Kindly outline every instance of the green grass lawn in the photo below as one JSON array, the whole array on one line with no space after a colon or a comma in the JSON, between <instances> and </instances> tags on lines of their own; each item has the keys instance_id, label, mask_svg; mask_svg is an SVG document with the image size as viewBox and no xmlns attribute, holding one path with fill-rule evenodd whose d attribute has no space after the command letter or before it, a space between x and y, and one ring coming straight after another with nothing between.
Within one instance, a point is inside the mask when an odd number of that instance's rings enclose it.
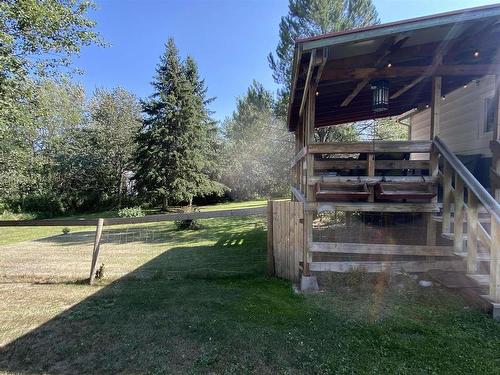
<instances>
[{"instance_id":1,"label":"green grass lawn","mask_svg":"<svg viewBox=\"0 0 500 375\"><path fill-rule=\"evenodd\" d=\"M29 240L51 236L61 234L64 227L0 227L0 245L4 245ZM267 200L254 200L255 201L221 203L216 205L201 206L200 210L205 211L222 210L226 210L242 208L251 208L263 206L267 204ZM108 218L117 216L117 211L105 211L100 212L60 217L61 219L94 218ZM29 215L14 215L10 214L5 216L0 215L0 220L21 220L32 219L33 217ZM91 227L82 227L74 226L68 228L73 232L88 231L94 229ZM152 211L148 213L159 213L156 211Z\"/></svg>"},{"instance_id":2,"label":"green grass lawn","mask_svg":"<svg viewBox=\"0 0 500 375\"><path fill-rule=\"evenodd\" d=\"M332 278L323 292L309 295L296 295L289 282L265 276L265 219L256 217L242 218L232 217L201 220L202 229L194 231L177 231L172 223L106 229L101 261L105 263L105 278L94 286L83 285L78 281L87 276L93 232L53 236L0 247L0 346L0 373L79 373L264 374L500 374L500 324L441 287L421 288L409 277L394 278L388 283L382 278L358 280L355 274Z\"/></svg>"}]
</instances>

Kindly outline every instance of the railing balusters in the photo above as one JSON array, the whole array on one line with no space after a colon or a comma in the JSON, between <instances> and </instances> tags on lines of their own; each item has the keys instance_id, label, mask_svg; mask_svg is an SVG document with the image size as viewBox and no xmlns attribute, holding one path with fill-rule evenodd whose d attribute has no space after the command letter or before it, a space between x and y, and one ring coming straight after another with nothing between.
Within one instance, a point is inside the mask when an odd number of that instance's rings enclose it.
<instances>
[{"instance_id":1,"label":"railing balusters","mask_svg":"<svg viewBox=\"0 0 500 375\"><path fill-rule=\"evenodd\" d=\"M451 187L452 176L453 172L449 164L445 158L444 162L443 179L443 212L442 231L446 233L451 232Z\"/></svg>"},{"instance_id":2,"label":"railing balusters","mask_svg":"<svg viewBox=\"0 0 500 375\"><path fill-rule=\"evenodd\" d=\"M491 236L490 259L490 291L489 293L490 297L494 302L499 303L500 301L500 224L496 216L492 214L491 217Z\"/></svg>"},{"instance_id":3,"label":"railing balusters","mask_svg":"<svg viewBox=\"0 0 500 375\"><path fill-rule=\"evenodd\" d=\"M454 207L454 248L455 252L459 253L463 252L463 247L464 241L463 237L464 205L464 184L462 179L457 175L455 175Z\"/></svg>"},{"instance_id":4,"label":"railing balusters","mask_svg":"<svg viewBox=\"0 0 500 375\"><path fill-rule=\"evenodd\" d=\"M477 253L477 236L478 214L478 201L476 196L468 189L467 219L467 232L468 236L467 245L467 273L471 274L475 274L478 272Z\"/></svg>"}]
</instances>

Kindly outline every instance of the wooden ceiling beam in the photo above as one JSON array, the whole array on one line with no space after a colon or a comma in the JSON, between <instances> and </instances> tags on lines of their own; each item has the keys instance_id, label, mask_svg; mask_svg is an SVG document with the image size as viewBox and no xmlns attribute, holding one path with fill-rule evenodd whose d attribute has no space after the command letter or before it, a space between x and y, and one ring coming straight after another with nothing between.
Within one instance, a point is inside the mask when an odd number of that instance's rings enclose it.
<instances>
[{"instance_id":1,"label":"wooden ceiling beam","mask_svg":"<svg viewBox=\"0 0 500 375\"><path fill-rule=\"evenodd\" d=\"M386 67L381 69L371 68L339 69L332 71L323 71L323 79L328 80L358 80L368 78L374 79L389 78L395 78L416 77L426 74L431 69L429 64L424 66L394 66L390 68ZM435 75L450 76L478 76L490 74L498 74L500 71L500 64L496 63L489 64L471 64L449 65L444 65L438 66L435 70Z\"/></svg>"},{"instance_id":2,"label":"wooden ceiling beam","mask_svg":"<svg viewBox=\"0 0 500 375\"><path fill-rule=\"evenodd\" d=\"M377 50L376 55L377 57L373 67L379 68L381 64L384 60L391 52L395 45L401 46L408 38L407 36L402 43L402 40L396 41L396 37L394 36L383 41L381 45ZM362 81L358 83L354 89L344 100L341 105L341 107L345 107L349 105L352 101L370 81L370 77L365 77Z\"/></svg>"}]
</instances>

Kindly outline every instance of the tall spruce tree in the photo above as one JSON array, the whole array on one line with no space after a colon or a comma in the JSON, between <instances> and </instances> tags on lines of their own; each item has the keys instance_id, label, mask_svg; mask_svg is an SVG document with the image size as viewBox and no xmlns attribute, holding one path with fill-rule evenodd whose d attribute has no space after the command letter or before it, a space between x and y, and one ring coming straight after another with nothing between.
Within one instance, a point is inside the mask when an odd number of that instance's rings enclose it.
<instances>
[{"instance_id":1,"label":"tall spruce tree","mask_svg":"<svg viewBox=\"0 0 500 375\"><path fill-rule=\"evenodd\" d=\"M137 137L138 149L136 157L136 178L138 192L149 200L161 203L164 210L173 202L187 202L191 205L193 197L222 192L222 186L211 179L211 157L214 139L211 135L213 123L210 119L207 104L205 83L199 78L197 66L193 59L189 58L183 64L173 39L169 39L164 53L157 68L153 83L154 93L142 104L145 117L142 128Z\"/></svg>"},{"instance_id":2,"label":"tall spruce tree","mask_svg":"<svg viewBox=\"0 0 500 375\"><path fill-rule=\"evenodd\" d=\"M287 106L290 94L294 45L297 38L307 37L334 31L339 31L379 23L378 14L371 0L289 0L289 13L281 18L279 29L280 40L276 49L276 55L269 54L268 61L273 73L273 77L276 83L280 85L278 92L279 99L276 104L276 114L282 118L286 117Z\"/></svg>"}]
</instances>

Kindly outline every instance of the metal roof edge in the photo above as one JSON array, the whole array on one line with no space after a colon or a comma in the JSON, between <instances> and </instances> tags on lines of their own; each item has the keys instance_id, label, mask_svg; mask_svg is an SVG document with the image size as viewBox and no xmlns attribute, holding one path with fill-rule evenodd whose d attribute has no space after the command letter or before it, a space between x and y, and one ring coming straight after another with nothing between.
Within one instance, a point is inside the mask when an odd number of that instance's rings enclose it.
<instances>
[{"instance_id":1,"label":"metal roof edge","mask_svg":"<svg viewBox=\"0 0 500 375\"><path fill-rule=\"evenodd\" d=\"M353 29L341 32L331 33L309 38L296 40L296 45L301 45L303 51L352 42L384 36L396 33L406 32L435 26L468 21L496 16L500 16L500 4L479 7L463 9L455 11L427 16L371 26L364 28Z\"/></svg>"}]
</instances>

